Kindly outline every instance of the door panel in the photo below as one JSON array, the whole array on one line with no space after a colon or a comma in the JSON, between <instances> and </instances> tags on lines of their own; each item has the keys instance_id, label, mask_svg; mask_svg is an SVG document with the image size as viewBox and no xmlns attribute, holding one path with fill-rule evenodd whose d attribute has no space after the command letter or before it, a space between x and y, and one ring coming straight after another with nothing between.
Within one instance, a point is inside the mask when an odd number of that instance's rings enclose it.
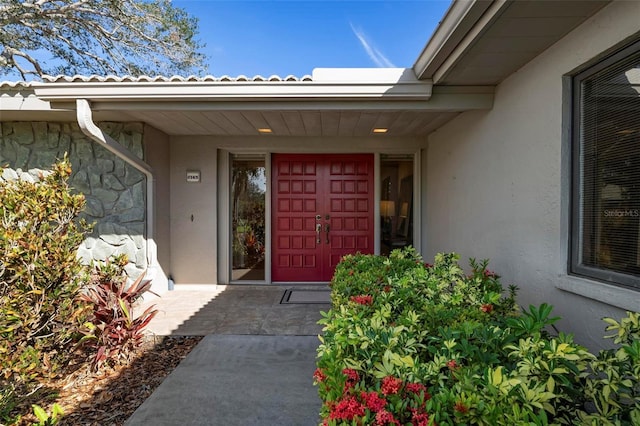
<instances>
[{"instance_id":1,"label":"door panel","mask_svg":"<svg viewBox=\"0 0 640 426\"><path fill-rule=\"evenodd\" d=\"M373 253L373 155L303 155L273 154L273 229L272 280L277 281L329 281L337 264L343 255L356 252Z\"/></svg>"},{"instance_id":2,"label":"door panel","mask_svg":"<svg viewBox=\"0 0 640 426\"><path fill-rule=\"evenodd\" d=\"M332 156L328 162L329 175L328 180L328 200L331 219L330 244L328 248L330 272L329 281L336 266L344 255L357 252L366 253L373 253L373 190L373 161L373 157L368 155L361 156Z\"/></svg>"},{"instance_id":3,"label":"door panel","mask_svg":"<svg viewBox=\"0 0 640 426\"><path fill-rule=\"evenodd\" d=\"M302 281L311 281L322 275L322 262L319 257L323 254L318 249L316 238L316 215L319 208L318 202L323 198L322 188L318 184L321 180L319 174L319 159L314 157L306 158L299 156L281 156L273 155L274 170L273 185L273 229L272 280L277 281L290 281L298 279Z\"/></svg>"}]
</instances>

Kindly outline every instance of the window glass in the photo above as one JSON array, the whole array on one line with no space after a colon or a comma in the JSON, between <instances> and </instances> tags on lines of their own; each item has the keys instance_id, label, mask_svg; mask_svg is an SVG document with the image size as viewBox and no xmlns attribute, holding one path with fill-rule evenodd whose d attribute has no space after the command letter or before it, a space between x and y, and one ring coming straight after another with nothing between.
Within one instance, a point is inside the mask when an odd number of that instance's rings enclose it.
<instances>
[{"instance_id":1,"label":"window glass","mask_svg":"<svg viewBox=\"0 0 640 426\"><path fill-rule=\"evenodd\" d=\"M381 254L388 255L391 250L404 247L413 244L413 178L414 168L413 155L381 155L381 193L380 208Z\"/></svg>"},{"instance_id":2,"label":"window glass","mask_svg":"<svg viewBox=\"0 0 640 426\"><path fill-rule=\"evenodd\" d=\"M231 219L232 227L231 231L232 251L232 280L265 280L265 205L266 187L265 164L264 158L245 158L238 156L233 158L232 166L231 193Z\"/></svg>"},{"instance_id":3,"label":"window glass","mask_svg":"<svg viewBox=\"0 0 640 426\"><path fill-rule=\"evenodd\" d=\"M578 238L574 238L574 272L580 273L625 285L638 286L640 274L640 52L636 45L636 49L627 49L627 54L611 58L579 76L574 83L574 88L577 92L576 125L578 129L575 141L577 150L574 155L577 188L573 205L577 207L577 215L574 219L574 234L577 230Z\"/></svg>"}]
</instances>

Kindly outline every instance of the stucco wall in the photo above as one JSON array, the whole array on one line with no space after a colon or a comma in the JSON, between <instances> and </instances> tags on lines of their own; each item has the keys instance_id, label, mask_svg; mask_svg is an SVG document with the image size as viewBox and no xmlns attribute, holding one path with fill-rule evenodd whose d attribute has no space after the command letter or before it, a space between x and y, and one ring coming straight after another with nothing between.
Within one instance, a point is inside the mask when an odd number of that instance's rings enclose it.
<instances>
[{"instance_id":1,"label":"stucco wall","mask_svg":"<svg viewBox=\"0 0 640 426\"><path fill-rule=\"evenodd\" d=\"M79 255L86 261L91 259L104 260L112 255L124 253L128 255L130 262L127 270L131 277L137 277L146 267L145 224L145 176L84 136L76 123L14 122L0 122L0 164L15 169L28 170L38 168L48 170L57 159L61 159L67 152L72 165L70 184L75 190L84 194L86 199L86 207L84 215L89 223L95 223L93 232L87 237L79 250ZM143 156L142 125L137 123L101 123L101 128L139 157Z\"/></svg>"},{"instance_id":2,"label":"stucco wall","mask_svg":"<svg viewBox=\"0 0 640 426\"><path fill-rule=\"evenodd\" d=\"M496 87L494 108L490 111L464 113L430 136L424 169L426 176L426 207L425 253L428 258L441 251L458 251L463 257L491 258L491 268L502 274L504 284L514 283L520 287L519 300L522 305L550 302L562 318L559 327L575 334L578 341L593 348L602 345L603 324L599 319L604 316L622 316L622 308L640 310L640 293L567 275L569 187L569 164L566 125L563 129L563 77L638 32L640 15L640 2L624 1L611 4Z\"/></svg>"},{"instance_id":3,"label":"stucco wall","mask_svg":"<svg viewBox=\"0 0 640 426\"><path fill-rule=\"evenodd\" d=\"M157 249L157 258L158 264L153 283L154 291L158 290L162 291L168 289L167 280L170 270L171 252L170 229L170 153L169 136L151 126L145 125L143 137L144 158L151 168L155 179L154 184L154 208L153 233L155 245Z\"/></svg>"},{"instance_id":4,"label":"stucco wall","mask_svg":"<svg viewBox=\"0 0 640 426\"><path fill-rule=\"evenodd\" d=\"M228 232L228 224L225 218L228 213L228 205L224 201L228 195L228 182L218 169L218 165L231 152L241 153L292 152L320 153L327 152L417 152L425 143L424 138L395 138L389 137L351 138L312 138L278 137L266 135L253 137L171 137L171 273L177 284L217 284L221 274L217 267L226 268L228 260L224 255L225 251L223 233ZM186 170L199 170L201 174L201 183L186 183Z\"/></svg>"},{"instance_id":5,"label":"stucco wall","mask_svg":"<svg viewBox=\"0 0 640 426\"><path fill-rule=\"evenodd\" d=\"M188 139L178 142L171 140L171 171L170 175L171 201L170 213L172 250L171 255L171 275L177 284L216 284L217 279L216 218L217 179L216 174L216 146L208 140ZM200 170L202 180L198 183L186 183L186 170Z\"/></svg>"}]
</instances>

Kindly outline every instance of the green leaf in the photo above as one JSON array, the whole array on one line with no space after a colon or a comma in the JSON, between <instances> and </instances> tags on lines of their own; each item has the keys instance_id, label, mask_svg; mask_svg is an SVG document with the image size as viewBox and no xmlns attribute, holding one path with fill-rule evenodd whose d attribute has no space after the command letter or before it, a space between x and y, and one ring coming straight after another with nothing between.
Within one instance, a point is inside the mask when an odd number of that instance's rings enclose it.
<instances>
[{"instance_id":1,"label":"green leaf","mask_svg":"<svg viewBox=\"0 0 640 426\"><path fill-rule=\"evenodd\" d=\"M128 320L130 321L131 319L130 313L124 300L120 299L118 299L118 302L122 311L127 319Z\"/></svg>"},{"instance_id":2,"label":"green leaf","mask_svg":"<svg viewBox=\"0 0 640 426\"><path fill-rule=\"evenodd\" d=\"M52 409L52 416L54 419L58 419L64 415L64 411L62 407L57 403L54 403Z\"/></svg>"},{"instance_id":3,"label":"green leaf","mask_svg":"<svg viewBox=\"0 0 640 426\"><path fill-rule=\"evenodd\" d=\"M490 383L495 386L499 387L502 382L503 378L502 373L502 366L500 366L493 370L489 369L490 373Z\"/></svg>"},{"instance_id":4,"label":"green leaf","mask_svg":"<svg viewBox=\"0 0 640 426\"><path fill-rule=\"evenodd\" d=\"M34 414L38 419L40 422L40 424L45 424L49 418L48 414L47 414L43 408L38 405L34 404L32 406Z\"/></svg>"},{"instance_id":5,"label":"green leaf","mask_svg":"<svg viewBox=\"0 0 640 426\"><path fill-rule=\"evenodd\" d=\"M550 376L547 381L546 385L546 389L550 392L553 393L553 392L555 388L555 381L552 376Z\"/></svg>"}]
</instances>

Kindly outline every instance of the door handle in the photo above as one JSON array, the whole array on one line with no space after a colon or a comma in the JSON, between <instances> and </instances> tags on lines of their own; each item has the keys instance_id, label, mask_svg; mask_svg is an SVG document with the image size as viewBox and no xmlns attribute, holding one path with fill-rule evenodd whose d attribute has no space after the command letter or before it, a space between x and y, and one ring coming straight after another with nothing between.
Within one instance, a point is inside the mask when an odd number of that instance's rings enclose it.
<instances>
[{"instance_id":1,"label":"door handle","mask_svg":"<svg viewBox=\"0 0 640 426\"><path fill-rule=\"evenodd\" d=\"M330 224L327 223L326 226L325 230L326 232L326 244L330 244L329 234L330 230Z\"/></svg>"},{"instance_id":2,"label":"door handle","mask_svg":"<svg viewBox=\"0 0 640 426\"><path fill-rule=\"evenodd\" d=\"M320 234L322 229L322 225L319 223L317 223L316 226L316 242L317 244L321 244L321 238Z\"/></svg>"}]
</instances>

